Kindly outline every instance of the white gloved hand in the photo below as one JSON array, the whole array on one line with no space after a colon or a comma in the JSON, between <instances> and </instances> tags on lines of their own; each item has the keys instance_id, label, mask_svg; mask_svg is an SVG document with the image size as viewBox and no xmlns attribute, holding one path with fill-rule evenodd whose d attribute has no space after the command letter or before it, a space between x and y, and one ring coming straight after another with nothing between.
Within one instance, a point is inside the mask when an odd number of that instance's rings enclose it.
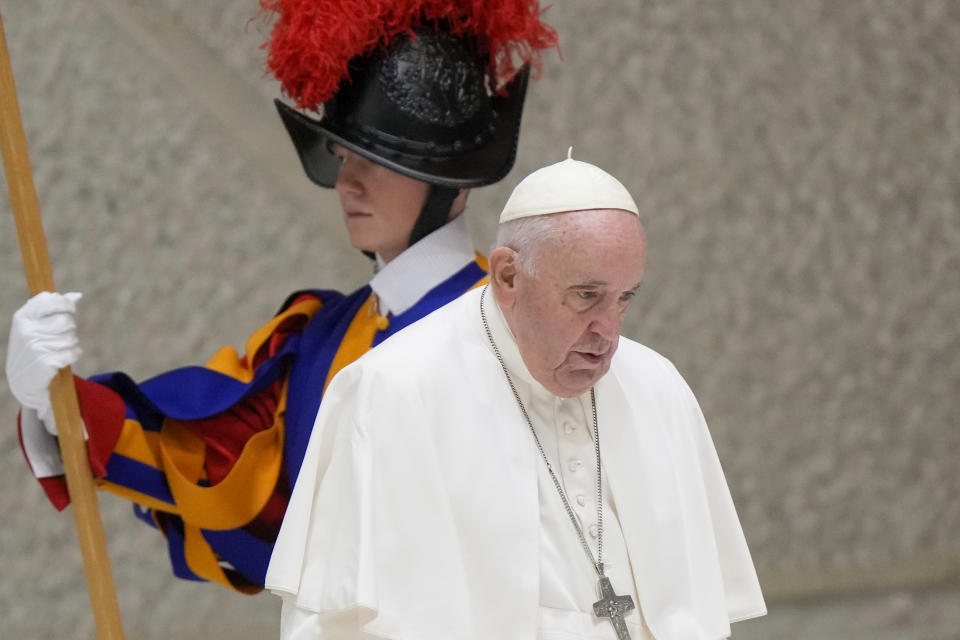
<instances>
[{"instance_id":1,"label":"white gloved hand","mask_svg":"<svg viewBox=\"0 0 960 640\"><path fill-rule=\"evenodd\" d=\"M77 292L62 294L50 292L41 292L30 299L13 314L7 353L6 372L8 384L14 396L24 407L35 410L49 432L56 435L48 391L49 384L57 371L76 362L82 353L78 344L74 314L77 302L82 296Z\"/></svg>"}]
</instances>

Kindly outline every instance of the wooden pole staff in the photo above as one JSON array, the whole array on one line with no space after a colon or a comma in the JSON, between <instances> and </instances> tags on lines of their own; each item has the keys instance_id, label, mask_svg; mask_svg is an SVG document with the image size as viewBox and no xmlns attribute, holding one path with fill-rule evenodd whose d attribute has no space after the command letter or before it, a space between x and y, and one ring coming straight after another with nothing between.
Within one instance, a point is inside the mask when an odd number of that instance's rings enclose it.
<instances>
[{"instance_id":1,"label":"wooden pole staff","mask_svg":"<svg viewBox=\"0 0 960 640\"><path fill-rule=\"evenodd\" d=\"M121 621L102 524L100 519L93 476L87 455L77 397L70 368L66 367L58 372L50 385L50 396L58 431L60 445L96 628L100 640L123 640ZM26 143L2 21L0 15L0 141L11 205L16 224L26 278L31 295L44 291L54 291L54 285Z\"/></svg>"}]
</instances>

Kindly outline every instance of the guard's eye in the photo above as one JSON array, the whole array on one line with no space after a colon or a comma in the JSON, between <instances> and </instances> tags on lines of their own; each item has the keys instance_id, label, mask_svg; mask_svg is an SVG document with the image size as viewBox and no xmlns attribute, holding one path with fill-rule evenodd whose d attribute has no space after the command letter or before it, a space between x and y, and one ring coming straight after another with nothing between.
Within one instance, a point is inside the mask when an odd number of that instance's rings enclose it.
<instances>
[{"instance_id":1,"label":"guard's eye","mask_svg":"<svg viewBox=\"0 0 960 640\"><path fill-rule=\"evenodd\" d=\"M326 144L327 151L334 156L340 166L343 166L346 161L346 154L342 147L339 146L328 140Z\"/></svg>"}]
</instances>

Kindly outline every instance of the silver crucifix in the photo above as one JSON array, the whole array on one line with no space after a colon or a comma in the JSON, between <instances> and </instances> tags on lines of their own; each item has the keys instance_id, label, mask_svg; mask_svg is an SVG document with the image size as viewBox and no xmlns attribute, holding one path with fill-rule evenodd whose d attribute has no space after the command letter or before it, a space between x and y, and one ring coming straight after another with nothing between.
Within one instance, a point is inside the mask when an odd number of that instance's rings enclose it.
<instances>
[{"instance_id":1,"label":"silver crucifix","mask_svg":"<svg viewBox=\"0 0 960 640\"><path fill-rule=\"evenodd\" d=\"M623 615L635 607L632 597L628 595L620 596L616 595L609 579L605 576L601 575L599 579L599 586L601 594L601 599L593 604L594 612L597 617L608 617L613 625L619 640L631 640Z\"/></svg>"}]
</instances>

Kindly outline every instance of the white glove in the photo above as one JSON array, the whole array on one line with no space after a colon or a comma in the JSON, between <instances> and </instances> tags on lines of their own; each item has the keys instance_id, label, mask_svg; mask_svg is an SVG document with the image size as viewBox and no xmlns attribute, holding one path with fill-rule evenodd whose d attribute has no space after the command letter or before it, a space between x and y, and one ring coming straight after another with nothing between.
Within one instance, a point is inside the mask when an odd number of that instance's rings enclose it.
<instances>
[{"instance_id":1,"label":"white glove","mask_svg":"<svg viewBox=\"0 0 960 640\"><path fill-rule=\"evenodd\" d=\"M56 426L53 419L48 389L50 383L57 371L76 362L82 353L78 344L74 314L77 301L83 296L77 292L62 294L50 292L41 292L30 299L13 314L7 352L6 369L7 381L13 394L23 407L35 410L50 435L56 435Z\"/></svg>"}]
</instances>

